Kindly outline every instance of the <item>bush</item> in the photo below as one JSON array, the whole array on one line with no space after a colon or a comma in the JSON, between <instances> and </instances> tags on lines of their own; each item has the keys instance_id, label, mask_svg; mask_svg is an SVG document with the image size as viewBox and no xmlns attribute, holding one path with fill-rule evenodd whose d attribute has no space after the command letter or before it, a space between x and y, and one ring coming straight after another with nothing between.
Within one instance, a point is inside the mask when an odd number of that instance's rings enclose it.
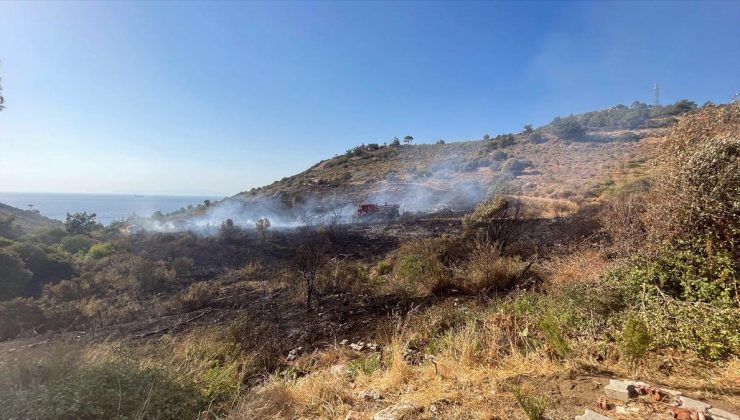
<instances>
[{"instance_id":1,"label":"bush","mask_svg":"<svg viewBox=\"0 0 740 420\"><path fill-rule=\"evenodd\" d=\"M10 301L0 302L0 318L3 322L0 322L0 340L4 340L14 338L23 331L36 328L40 331L39 327L46 323L46 319L43 312L36 302L30 299L18 298Z\"/></svg>"},{"instance_id":2,"label":"bush","mask_svg":"<svg viewBox=\"0 0 740 420\"><path fill-rule=\"evenodd\" d=\"M740 183L740 103L718 107L707 107L692 117L684 119L672 132L659 158L660 170L653 197L649 204L646 220L651 242L654 246L684 238L688 232L693 236L706 236L712 239L713 246L731 250L740 248L740 195L737 190Z\"/></svg>"},{"instance_id":3,"label":"bush","mask_svg":"<svg viewBox=\"0 0 740 420\"><path fill-rule=\"evenodd\" d=\"M511 158L506 161L502 167L502 172L509 173L515 175L519 175L526 169L533 166L533 163L529 160L525 159Z\"/></svg>"},{"instance_id":4,"label":"bush","mask_svg":"<svg viewBox=\"0 0 740 420\"><path fill-rule=\"evenodd\" d=\"M25 268L23 261L16 254L0 248L0 300L5 300L20 296L25 290L31 281L33 275L32 272Z\"/></svg>"},{"instance_id":5,"label":"bush","mask_svg":"<svg viewBox=\"0 0 740 420\"><path fill-rule=\"evenodd\" d=\"M522 207L519 202L511 202L500 196L496 196L478 204L473 212L465 215L462 221L464 235L469 238L476 237L480 240L491 244L495 243L503 250L517 237L520 232L522 221L521 217Z\"/></svg>"},{"instance_id":6,"label":"bush","mask_svg":"<svg viewBox=\"0 0 740 420\"><path fill-rule=\"evenodd\" d=\"M71 254L76 254L79 252L87 252L93 244L93 241L88 236L82 235L76 235L70 236L64 238L61 243L61 248L65 251Z\"/></svg>"},{"instance_id":7,"label":"bush","mask_svg":"<svg viewBox=\"0 0 740 420\"><path fill-rule=\"evenodd\" d=\"M499 150L496 151L491 154L491 158L495 161L503 161L507 159L508 158L508 154L506 152Z\"/></svg>"},{"instance_id":8,"label":"bush","mask_svg":"<svg viewBox=\"0 0 740 420\"><path fill-rule=\"evenodd\" d=\"M222 240L229 241L235 240L242 232L241 228L236 225L232 219L226 219L221 225L219 231L219 236Z\"/></svg>"},{"instance_id":9,"label":"bush","mask_svg":"<svg viewBox=\"0 0 740 420\"><path fill-rule=\"evenodd\" d=\"M486 292L499 292L509 290L516 282L523 273L525 266L519 257L503 257L498 246L478 241L470 254L469 258L464 264L458 276L459 282L455 281L455 285L469 293Z\"/></svg>"},{"instance_id":10,"label":"bush","mask_svg":"<svg viewBox=\"0 0 740 420\"><path fill-rule=\"evenodd\" d=\"M694 352L701 357L717 359L740 354L740 313L737 309L736 292L734 285L736 274L732 259L727 252L716 252L710 254L696 246L682 249L665 248L654 260L639 259L609 274L610 281L620 284L624 288L627 301L634 302L633 306L643 319L650 319L648 329L657 344Z\"/></svg>"},{"instance_id":11,"label":"bush","mask_svg":"<svg viewBox=\"0 0 740 420\"><path fill-rule=\"evenodd\" d=\"M637 316L631 315L626 321L619 338L617 345L621 355L628 360L634 361L642 357L648 350L652 341L652 337L645 322Z\"/></svg>"},{"instance_id":12,"label":"bush","mask_svg":"<svg viewBox=\"0 0 740 420\"><path fill-rule=\"evenodd\" d=\"M76 273L72 265L61 256L53 253L45 251L42 247L29 243L16 243L10 247L10 250L16 253L23 261L27 269L33 273L32 279L25 292L29 295L36 295L40 292L44 284L49 283L54 283L60 280L65 279L72 278Z\"/></svg>"},{"instance_id":13,"label":"bush","mask_svg":"<svg viewBox=\"0 0 740 420\"><path fill-rule=\"evenodd\" d=\"M503 135L498 135L488 143L489 150L493 150L498 149L505 148L514 144L515 144L515 138L513 134L501 134Z\"/></svg>"},{"instance_id":14,"label":"bush","mask_svg":"<svg viewBox=\"0 0 740 420\"><path fill-rule=\"evenodd\" d=\"M377 354L373 354L366 357L362 357L349 361L347 365L348 371L353 375L363 374L364 375L370 375L377 370L380 365L380 356Z\"/></svg>"},{"instance_id":15,"label":"bush","mask_svg":"<svg viewBox=\"0 0 740 420\"><path fill-rule=\"evenodd\" d=\"M449 286L449 272L443 263L444 251L442 244L438 241L430 239L404 244L396 253L396 260L394 264L393 276L402 292L423 295L437 293Z\"/></svg>"},{"instance_id":16,"label":"bush","mask_svg":"<svg viewBox=\"0 0 740 420\"><path fill-rule=\"evenodd\" d=\"M177 278L183 278L192 275L195 264L193 258L180 256L182 257L176 257L172 262L172 268L175 272Z\"/></svg>"},{"instance_id":17,"label":"bush","mask_svg":"<svg viewBox=\"0 0 740 420\"><path fill-rule=\"evenodd\" d=\"M137 257L129 261L127 269L131 279L142 291L149 292L157 292L166 289L173 281L175 277L174 271L167 269L163 261L154 262L141 257Z\"/></svg>"},{"instance_id":18,"label":"bush","mask_svg":"<svg viewBox=\"0 0 740 420\"><path fill-rule=\"evenodd\" d=\"M200 282L192 285L178 295L177 301L180 309L186 312L191 312L202 308L208 306L215 295L214 286L204 282Z\"/></svg>"},{"instance_id":19,"label":"bush","mask_svg":"<svg viewBox=\"0 0 740 420\"><path fill-rule=\"evenodd\" d=\"M517 402L527 416L528 420L541 420L545 418L544 415L548 405L547 401L542 398L536 397L522 390L517 388L513 392Z\"/></svg>"},{"instance_id":20,"label":"bush","mask_svg":"<svg viewBox=\"0 0 740 420\"><path fill-rule=\"evenodd\" d=\"M15 216L0 216L0 237L10 239L16 239L20 237L22 233L21 229L13 224L15 220Z\"/></svg>"},{"instance_id":21,"label":"bush","mask_svg":"<svg viewBox=\"0 0 740 420\"><path fill-rule=\"evenodd\" d=\"M534 131L536 132L531 133L528 137L529 142L535 144L540 144L544 143L548 140L547 139L544 135L544 134L539 131Z\"/></svg>"},{"instance_id":22,"label":"bush","mask_svg":"<svg viewBox=\"0 0 740 420\"><path fill-rule=\"evenodd\" d=\"M128 360L111 360L98 363L83 363L69 356L65 359L53 358L32 363L28 361L14 372L5 372L5 380L0 381L0 401L6 413L17 419L75 418L83 419L102 418L147 418L168 419L197 418L201 410L206 408L207 402L193 384L183 384L170 374L162 369L140 366Z\"/></svg>"},{"instance_id":23,"label":"bush","mask_svg":"<svg viewBox=\"0 0 740 420\"><path fill-rule=\"evenodd\" d=\"M556 320L556 319L550 316L546 316L539 322L539 327L543 334L547 343L559 357L564 358L568 356L571 352L571 350L566 339L561 330L560 326Z\"/></svg>"},{"instance_id":24,"label":"bush","mask_svg":"<svg viewBox=\"0 0 740 420\"><path fill-rule=\"evenodd\" d=\"M113 254L118 250L115 244L111 242L104 242L102 243L98 243L91 246L88 251L88 256L93 259L99 259Z\"/></svg>"},{"instance_id":25,"label":"bush","mask_svg":"<svg viewBox=\"0 0 740 420\"><path fill-rule=\"evenodd\" d=\"M724 307L732 307L737 305L736 278L737 280L736 262L729 251L719 250L709 250L702 246L702 241L698 240L691 243L681 242L677 248L670 247L664 248L654 259L638 259L614 273L621 281L630 286L636 299L646 288L651 291L656 289L672 298L692 302L702 302Z\"/></svg>"},{"instance_id":26,"label":"bush","mask_svg":"<svg viewBox=\"0 0 740 420\"><path fill-rule=\"evenodd\" d=\"M575 117L571 116L563 118L557 117L550 124L550 131L559 138L567 140L578 140L584 137L586 133L586 130L581 123L579 123Z\"/></svg>"}]
</instances>

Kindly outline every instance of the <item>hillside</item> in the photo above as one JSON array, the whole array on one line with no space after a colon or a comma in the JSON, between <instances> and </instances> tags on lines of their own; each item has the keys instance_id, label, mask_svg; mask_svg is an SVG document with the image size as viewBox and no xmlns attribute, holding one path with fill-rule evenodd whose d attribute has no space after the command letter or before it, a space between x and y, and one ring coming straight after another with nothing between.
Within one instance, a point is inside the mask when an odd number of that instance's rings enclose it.
<instances>
[{"instance_id":1,"label":"hillside","mask_svg":"<svg viewBox=\"0 0 740 420\"><path fill-rule=\"evenodd\" d=\"M61 222L50 219L33 211L19 209L5 204L0 203L0 220L5 219L12 218L14 225L26 232L37 232L41 230L58 227L61 227Z\"/></svg>"},{"instance_id":2,"label":"hillside","mask_svg":"<svg viewBox=\"0 0 740 420\"><path fill-rule=\"evenodd\" d=\"M398 203L402 212L468 211L486 196L497 193L518 197L529 205L531 210L548 217L574 211L582 204L594 201L605 191L626 188L644 188L643 181L650 170L649 162L656 154L668 130L683 116L696 108L690 101L680 101L673 105L662 107L650 106L636 102L630 107L620 105L609 109L555 119L551 123L537 129L527 128L519 133L502 134L477 140L428 144L363 144L314 165L307 170L265 186L242 192L221 202L172 213L168 219L190 228L217 226L228 218L243 226L251 227L259 217L268 217L277 225L294 225L330 214L350 217L359 202Z\"/></svg>"}]
</instances>

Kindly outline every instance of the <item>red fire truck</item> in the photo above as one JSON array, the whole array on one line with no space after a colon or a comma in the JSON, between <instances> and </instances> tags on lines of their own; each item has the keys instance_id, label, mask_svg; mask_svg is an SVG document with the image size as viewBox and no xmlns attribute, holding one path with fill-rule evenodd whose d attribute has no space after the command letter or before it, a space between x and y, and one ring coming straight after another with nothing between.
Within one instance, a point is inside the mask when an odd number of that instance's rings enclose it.
<instances>
[{"instance_id":1,"label":"red fire truck","mask_svg":"<svg viewBox=\"0 0 740 420\"><path fill-rule=\"evenodd\" d=\"M366 203L362 203L358 205L357 215L360 220L391 220L400 216L400 204L390 204L386 203L382 204Z\"/></svg>"}]
</instances>

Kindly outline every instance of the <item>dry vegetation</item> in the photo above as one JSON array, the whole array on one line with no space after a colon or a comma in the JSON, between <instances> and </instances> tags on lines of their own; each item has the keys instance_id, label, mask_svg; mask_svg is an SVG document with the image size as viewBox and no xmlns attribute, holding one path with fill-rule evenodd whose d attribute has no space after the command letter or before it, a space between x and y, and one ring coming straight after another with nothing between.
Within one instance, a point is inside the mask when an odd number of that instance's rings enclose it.
<instances>
[{"instance_id":1,"label":"dry vegetation","mask_svg":"<svg viewBox=\"0 0 740 420\"><path fill-rule=\"evenodd\" d=\"M471 143L412 147L392 146L323 162L290 182L301 191L309 177L335 178L331 168L350 162L368 178L390 169L382 167L392 158L423 166L421 156L478 154L488 141L515 157L526 148L533 165L509 180L506 188L524 188L529 192L495 195L462 218L407 218L385 225L331 226L265 231L222 229L219 237L200 237L189 233L122 236L102 227L79 238L63 233L20 236L18 231L0 240L0 255L12 262L3 266L29 285L25 296L0 303L0 398L7 418L370 418L377 413L394 409L398 418L570 418L592 407L609 377L629 377L671 387L737 413L740 403L740 307L737 287L738 259L740 105L707 106L681 119L665 138L653 137L634 142L563 141L547 130L530 142L531 133ZM640 418L665 414L660 404L640 403ZM70 267L64 278L49 277L47 267ZM501 170L487 167L470 172L471 179ZM648 157L659 157L648 171Z\"/></svg>"}]
</instances>

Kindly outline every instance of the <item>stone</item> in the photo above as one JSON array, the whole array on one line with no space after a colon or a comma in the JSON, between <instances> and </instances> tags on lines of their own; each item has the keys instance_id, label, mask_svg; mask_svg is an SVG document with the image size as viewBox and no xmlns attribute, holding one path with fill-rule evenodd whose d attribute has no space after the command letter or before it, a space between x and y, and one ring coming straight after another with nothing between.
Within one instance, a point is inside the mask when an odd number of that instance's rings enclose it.
<instances>
[{"instance_id":1,"label":"stone","mask_svg":"<svg viewBox=\"0 0 740 420\"><path fill-rule=\"evenodd\" d=\"M364 344L357 343L353 343L349 345L350 348L356 351L362 351L364 347Z\"/></svg>"},{"instance_id":2,"label":"stone","mask_svg":"<svg viewBox=\"0 0 740 420\"><path fill-rule=\"evenodd\" d=\"M345 420L360 420L364 417L361 414L352 410L350 410L345 417Z\"/></svg>"},{"instance_id":3,"label":"stone","mask_svg":"<svg viewBox=\"0 0 740 420\"><path fill-rule=\"evenodd\" d=\"M713 420L740 420L740 416L724 410L716 408L710 408L709 413L712 417Z\"/></svg>"},{"instance_id":4,"label":"stone","mask_svg":"<svg viewBox=\"0 0 740 420\"><path fill-rule=\"evenodd\" d=\"M373 401L378 400L382 398L381 394L376 390L372 389L367 389L360 395L362 399L366 400L367 401Z\"/></svg>"},{"instance_id":5,"label":"stone","mask_svg":"<svg viewBox=\"0 0 740 420\"><path fill-rule=\"evenodd\" d=\"M583 415L576 416L574 420L611 420L610 417L605 416L592 410L586 409Z\"/></svg>"},{"instance_id":6,"label":"stone","mask_svg":"<svg viewBox=\"0 0 740 420\"><path fill-rule=\"evenodd\" d=\"M637 413L640 411L639 408L636 407L618 406L614 409L617 414L625 414L625 415Z\"/></svg>"},{"instance_id":7,"label":"stone","mask_svg":"<svg viewBox=\"0 0 740 420\"><path fill-rule=\"evenodd\" d=\"M343 339L339 344L339 345L344 346L346 346L348 344L348 340L347 339Z\"/></svg>"},{"instance_id":8,"label":"stone","mask_svg":"<svg viewBox=\"0 0 740 420\"><path fill-rule=\"evenodd\" d=\"M662 392L662 393L670 395L674 397L678 397L682 396L682 392L676 390L661 388L658 390Z\"/></svg>"},{"instance_id":9,"label":"stone","mask_svg":"<svg viewBox=\"0 0 740 420\"><path fill-rule=\"evenodd\" d=\"M628 401L632 398L637 397L637 392L634 384L630 382L611 379L609 383L604 389L605 393L608 398L614 399L622 401Z\"/></svg>"},{"instance_id":10,"label":"stone","mask_svg":"<svg viewBox=\"0 0 740 420\"><path fill-rule=\"evenodd\" d=\"M688 398L684 396L679 397L680 403L680 407L688 409L693 409L701 413L707 411L712 406L708 404L701 401Z\"/></svg>"},{"instance_id":11,"label":"stone","mask_svg":"<svg viewBox=\"0 0 740 420\"><path fill-rule=\"evenodd\" d=\"M342 364L337 364L330 367L330 373L334 376L338 377L342 377L346 375L348 371L348 369L346 365Z\"/></svg>"},{"instance_id":12,"label":"stone","mask_svg":"<svg viewBox=\"0 0 740 420\"><path fill-rule=\"evenodd\" d=\"M417 410L414 405L407 402L402 402L386 408L378 412L373 415L372 420L399 420L405 418Z\"/></svg>"}]
</instances>

